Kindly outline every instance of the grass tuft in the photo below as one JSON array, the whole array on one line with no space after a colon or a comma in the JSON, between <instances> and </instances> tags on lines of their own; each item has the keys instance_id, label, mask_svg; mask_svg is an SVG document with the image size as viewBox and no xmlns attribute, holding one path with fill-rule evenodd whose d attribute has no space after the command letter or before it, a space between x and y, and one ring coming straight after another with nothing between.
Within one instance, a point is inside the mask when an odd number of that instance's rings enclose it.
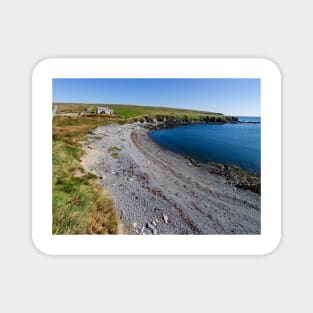
<instances>
[{"instance_id":1,"label":"grass tuft","mask_svg":"<svg viewBox=\"0 0 313 313\"><path fill-rule=\"evenodd\" d=\"M112 152L114 153L111 153L111 157L114 158L118 158L119 156L120 155L116 152Z\"/></svg>"}]
</instances>

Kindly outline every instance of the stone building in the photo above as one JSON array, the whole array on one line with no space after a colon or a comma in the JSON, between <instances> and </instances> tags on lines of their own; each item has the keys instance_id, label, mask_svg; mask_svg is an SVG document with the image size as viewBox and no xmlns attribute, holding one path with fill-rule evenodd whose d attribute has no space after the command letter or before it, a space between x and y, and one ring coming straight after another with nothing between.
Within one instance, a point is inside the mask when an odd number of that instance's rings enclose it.
<instances>
[{"instance_id":1,"label":"stone building","mask_svg":"<svg viewBox=\"0 0 313 313\"><path fill-rule=\"evenodd\" d=\"M97 107L97 114L104 114L111 115L113 114L113 110L112 110L107 107Z\"/></svg>"}]
</instances>

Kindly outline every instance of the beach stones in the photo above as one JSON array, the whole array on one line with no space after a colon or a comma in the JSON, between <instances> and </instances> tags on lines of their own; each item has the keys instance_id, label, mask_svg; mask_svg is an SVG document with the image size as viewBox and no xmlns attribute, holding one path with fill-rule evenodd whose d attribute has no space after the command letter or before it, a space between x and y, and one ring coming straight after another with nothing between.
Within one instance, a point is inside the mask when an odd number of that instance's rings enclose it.
<instances>
[{"instance_id":1,"label":"beach stones","mask_svg":"<svg viewBox=\"0 0 313 313\"><path fill-rule=\"evenodd\" d=\"M163 219L165 224L168 224L168 216L164 214L162 214Z\"/></svg>"},{"instance_id":2,"label":"beach stones","mask_svg":"<svg viewBox=\"0 0 313 313\"><path fill-rule=\"evenodd\" d=\"M153 235L156 235L157 234L157 230L154 226L147 222L146 224L146 228L150 229L151 230Z\"/></svg>"},{"instance_id":3,"label":"beach stones","mask_svg":"<svg viewBox=\"0 0 313 313\"><path fill-rule=\"evenodd\" d=\"M186 159L190 162L188 164L189 166L192 165L196 167L200 167L200 165L197 161L190 157L186 157Z\"/></svg>"}]
</instances>

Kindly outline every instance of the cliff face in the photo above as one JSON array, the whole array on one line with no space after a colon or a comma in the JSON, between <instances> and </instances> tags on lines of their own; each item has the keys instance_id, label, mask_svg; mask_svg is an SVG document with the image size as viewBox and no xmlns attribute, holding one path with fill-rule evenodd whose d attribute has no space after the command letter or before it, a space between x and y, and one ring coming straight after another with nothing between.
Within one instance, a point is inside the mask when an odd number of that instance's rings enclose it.
<instances>
[{"instance_id":1,"label":"cliff face","mask_svg":"<svg viewBox=\"0 0 313 313\"><path fill-rule=\"evenodd\" d=\"M216 124L233 123L238 123L238 118L233 116L225 116L221 114L214 115L206 115L195 118L186 116L161 115L151 116L145 116L138 118L133 118L132 121L135 122L139 122L143 124L147 128L159 128L174 127L177 125L201 124L212 123Z\"/></svg>"}]
</instances>

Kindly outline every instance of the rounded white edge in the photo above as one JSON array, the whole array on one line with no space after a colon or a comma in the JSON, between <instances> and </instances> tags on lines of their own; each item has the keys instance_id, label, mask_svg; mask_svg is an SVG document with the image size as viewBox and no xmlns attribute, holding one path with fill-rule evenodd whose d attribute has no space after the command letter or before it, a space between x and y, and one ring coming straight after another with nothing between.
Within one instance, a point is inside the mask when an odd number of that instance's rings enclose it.
<instances>
[{"instance_id":1,"label":"rounded white edge","mask_svg":"<svg viewBox=\"0 0 313 313\"><path fill-rule=\"evenodd\" d=\"M42 248L40 243L38 241L37 243L36 235L35 237L34 232L32 232L31 240L32 244L35 249L36 250L40 253L46 256L52 256L57 255L59 254L54 254L44 249L48 246L43 244L44 248ZM60 253L59 255L61 255Z\"/></svg>"},{"instance_id":2,"label":"rounded white edge","mask_svg":"<svg viewBox=\"0 0 313 313\"><path fill-rule=\"evenodd\" d=\"M271 71L272 74L278 76L281 82L282 76L282 72L279 65L274 61L268 58L255 58L262 64L259 64L267 68L267 71Z\"/></svg>"},{"instance_id":3,"label":"rounded white edge","mask_svg":"<svg viewBox=\"0 0 313 313\"><path fill-rule=\"evenodd\" d=\"M37 76L44 73L47 69L53 65L53 63L57 62L58 60L63 58L45 58L39 61L33 66L32 71L32 77L33 79ZM41 72L43 73L40 73Z\"/></svg>"},{"instance_id":4,"label":"rounded white edge","mask_svg":"<svg viewBox=\"0 0 313 313\"><path fill-rule=\"evenodd\" d=\"M259 254L257 255L263 256L267 256L276 253L279 248L280 248L282 241L282 234L280 229L280 232L276 239L272 239L265 252Z\"/></svg>"}]
</instances>

